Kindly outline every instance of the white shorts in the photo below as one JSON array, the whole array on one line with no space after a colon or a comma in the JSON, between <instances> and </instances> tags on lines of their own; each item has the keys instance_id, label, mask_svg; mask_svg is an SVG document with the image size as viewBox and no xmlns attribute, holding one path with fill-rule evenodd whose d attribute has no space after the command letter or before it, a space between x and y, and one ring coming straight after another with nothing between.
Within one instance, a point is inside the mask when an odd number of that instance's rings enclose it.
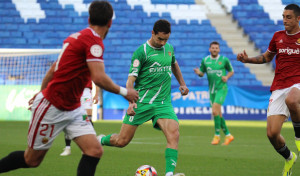
<instances>
[{"instance_id":1,"label":"white shorts","mask_svg":"<svg viewBox=\"0 0 300 176\"><path fill-rule=\"evenodd\" d=\"M92 91L90 88L84 88L83 95L82 93L81 100L81 106L85 109L92 109L93 104Z\"/></svg>"},{"instance_id":2,"label":"white shorts","mask_svg":"<svg viewBox=\"0 0 300 176\"><path fill-rule=\"evenodd\" d=\"M60 132L64 131L66 135L70 137L70 139L81 136L89 134L96 134L94 129L91 123L87 117L85 108L80 107L71 111L63 111L58 109L54 106L44 97L42 93L39 93L35 99L32 106L32 115L29 128L28 135L28 146L36 150L45 150L50 148L54 140Z\"/></svg>"},{"instance_id":3,"label":"white shorts","mask_svg":"<svg viewBox=\"0 0 300 176\"><path fill-rule=\"evenodd\" d=\"M287 120L289 118L290 114L289 110L285 102L288 92L289 93L291 89L295 87L299 89L300 91L300 83L296 84L294 84L294 85L288 88L277 90L273 91L269 100L269 105L267 115L267 117L274 115L282 115L286 116Z\"/></svg>"}]
</instances>

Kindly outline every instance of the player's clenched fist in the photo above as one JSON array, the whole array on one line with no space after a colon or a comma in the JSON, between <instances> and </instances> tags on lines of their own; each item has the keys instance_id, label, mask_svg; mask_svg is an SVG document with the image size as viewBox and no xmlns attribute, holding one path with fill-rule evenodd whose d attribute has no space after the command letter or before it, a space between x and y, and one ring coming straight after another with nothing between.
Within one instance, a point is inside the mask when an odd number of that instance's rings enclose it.
<instances>
[{"instance_id":1,"label":"player's clenched fist","mask_svg":"<svg viewBox=\"0 0 300 176\"><path fill-rule=\"evenodd\" d=\"M243 63L247 63L248 57L248 56L245 50L241 53L238 53L237 58L237 60L243 62Z\"/></svg>"},{"instance_id":2,"label":"player's clenched fist","mask_svg":"<svg viewBox=\"0 0 300 176\"><path fill-rule=\"evenodd\" d=\"M179 89L181 93L181 95L187 95L189 91L190 90L186 87L188 86L180 86Z\"/></svg>"},{"instance_id":3,"label":"player's clenched fist","mask_svg":"<svg viewBox=\"0 0 300 176\"><path fill-rule=\"evenodd\" d=\"M139 96L138 92L134 89L130 88L127 88L127 95L125 97L128 101L133 103L137 101L139 97Z\"/></svg>"}]
</instances>

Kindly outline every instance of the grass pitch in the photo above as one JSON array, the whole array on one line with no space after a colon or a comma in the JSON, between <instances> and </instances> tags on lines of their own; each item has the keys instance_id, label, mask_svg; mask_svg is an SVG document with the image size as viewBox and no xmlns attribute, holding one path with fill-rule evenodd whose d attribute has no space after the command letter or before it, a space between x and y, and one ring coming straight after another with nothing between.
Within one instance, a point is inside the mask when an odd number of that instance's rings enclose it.
<instances>
[{"instance_id":1,"label":"grass pitch","mask_svg":"<svg viewBox=\"0 0 300 176\"><path fill-rule=\"evenodd\" d=\"M226 121L230 131L236 139L228 146L214 146L210 144L214 132L213 121L180 121L180 134L179 155L176 172L182 172L189 176L197 176L201 175L220 176L280 176L283 168L284 160L273 148L266 137L266 122L242 121ZM166 144L166 140L161 131L153 129L151 123L147 123L139 127L134 138L130 144L123 149L104 146L104 154L100 161L96 171L96 176L134 176L135 170L140 166L146 164L154 166L158 172L158 176L164 176L165 165L164 152ZM72 142L72 155L64 157L59 156L64 146L64 135L60 134L47 154L44 160L40 166L34 169L21 169L2 174L6 176L72 176L76 175L76 169L81 156L81 152L74 142ZM6 122L0 121L0 159L15 150L24 150L26 146L28 122ZM94 124L97 134L102 134L118 133L122 123L118 121L103 121ZM294 143L294 133L290 121L283 126L282 134L285 138L288 146L292 151L296 151L296 147ZM300 175L300 164L297 162L293 168L293 175ZM222 138L221 143L225 139L223 134Z\"/></svg>"}]
</instances>

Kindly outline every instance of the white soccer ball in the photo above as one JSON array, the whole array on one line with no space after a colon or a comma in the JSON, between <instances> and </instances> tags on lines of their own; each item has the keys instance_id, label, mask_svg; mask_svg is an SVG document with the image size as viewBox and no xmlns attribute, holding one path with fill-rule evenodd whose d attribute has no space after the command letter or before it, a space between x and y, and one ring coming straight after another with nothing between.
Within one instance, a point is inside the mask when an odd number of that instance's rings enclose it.
<instances>
[{"instance_id":1,"label":"white soccer ball","mask_svg":"<svg viewBox=\"0 0 300 176\"><path fill-rule=\"evenodd\" d=\"M149 165L143 165L139 167L136 171L135 176L157 176L157 172L154 167L153 167Z\"/></svg>"}]
</instances>

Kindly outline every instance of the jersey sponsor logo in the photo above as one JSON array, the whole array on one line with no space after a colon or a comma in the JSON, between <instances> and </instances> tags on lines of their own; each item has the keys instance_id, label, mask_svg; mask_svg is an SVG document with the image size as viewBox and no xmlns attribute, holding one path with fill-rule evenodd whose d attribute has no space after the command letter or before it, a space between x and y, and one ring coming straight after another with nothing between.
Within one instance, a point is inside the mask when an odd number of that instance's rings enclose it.
<instances>
[{"instance_id":1,"label":"jersey sponsor logo","mask_svg":"<svg viewBox=\"0 0 300 176\"><path fill-rule=\"evenodd\" d=\"M278 53L286 54L290 55L295 54L300 54L300 52L299 48L295 49L292 49L288 47L284 49L279 49Z\"/></svg>"},{"instance_id":2,"label":"jersey sponsor logo","mask_svg":"<svg viewBox=\"0 0 300 176\"><path fill-rule=\"evenodd\" d=\"M222 75L222 70L212 70L209 66L207 69L207 73L210 74L215 74L219 77L223 76Z\"/></svg>"},{"instance_id":3,"label":"jersey sponsor logo","mask_svg":"<svg viewBox=\"0 0 300 176\"><path fill-rule=\"evenodd\" d=\"M283 42L282 38L279 42L279 43L283 43Z\"/></svg>"},{"instance_id":4,"label":"jersey sponsor logo","mask_svg":"<svg viewBox=\"0 0 300 176\"><path fill-rule=\"evenodd\" d=\"M135 59L133 63L133 67L138 67L140 63L138 59Z\"/></svg>"},{"instance_id":5,"label":"jersey sponsor logo","mask_svg":"<svg viewBox=\"0 0 300 176\"><path fill-rule=\"evenodd\" d=\"M92 46L91 46L90 50L91 54L95 57L101 57L103 52L103 51L100 45L96 44Z\"/></svg>"},{"instance_id":6,"label":"jersey sponsor logo","mask_svg":"<svg viewBox=\"0 0 300 176\"><path fill-rule=\"evenodd\" d=\"M154 63L149 67L153 67L157 65L157 66L161 66L162 65L157 62Z\"/></svg>"},{"instance_id":7,"label":"jersey sponsor logo","mask_svg":"<svg viewBox=\"0 0 300 176\"><path fill-rule=\"evenodd\" d=\"M166 66L162 67L160 66L162 65L157 62L153 63L150 67L149 72L152 73L160 73L167 72L171 71L171 66Z\"/></svg>"}]
</instances>

